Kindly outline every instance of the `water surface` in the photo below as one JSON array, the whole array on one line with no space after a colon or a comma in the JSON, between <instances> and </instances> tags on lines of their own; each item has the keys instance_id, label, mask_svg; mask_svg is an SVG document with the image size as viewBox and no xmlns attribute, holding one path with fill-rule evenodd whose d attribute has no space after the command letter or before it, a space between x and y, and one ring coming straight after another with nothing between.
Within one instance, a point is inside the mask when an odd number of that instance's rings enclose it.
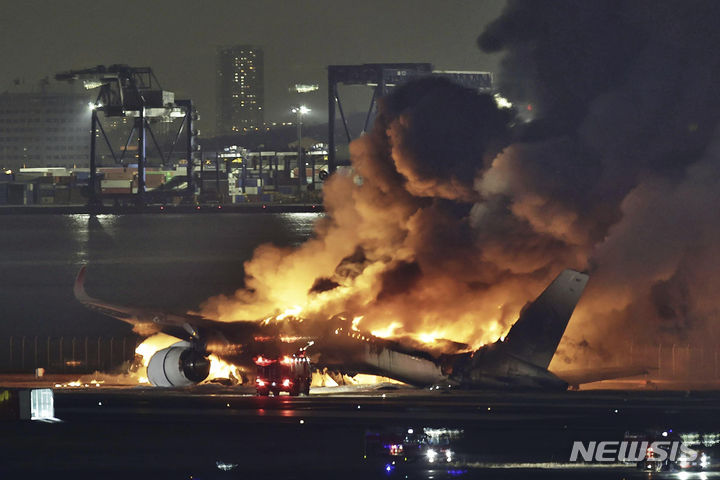
<instances>
[{"instance_id":1,"label":"water surface","mask_svg":"<svg viewBox=\"0 0 720 480\"><path fill-rule=\"evenodd\" d=\"M81 265L89 264L86 288L90 294L114 302L166 308L181 311L196 307L209 296L232 292L243 284L243 262L251 258L254 248L263 243L271 242L280 245L298 245L311 236L313 223L321 215L310 213L287 213L283 214L224 214L66 215L5 215L0 218L0 324L4 337L11 335L118 335L129 331L122 323L87 311L74 300L72 289L74 278Z\"/></svg>"}]
</instances>

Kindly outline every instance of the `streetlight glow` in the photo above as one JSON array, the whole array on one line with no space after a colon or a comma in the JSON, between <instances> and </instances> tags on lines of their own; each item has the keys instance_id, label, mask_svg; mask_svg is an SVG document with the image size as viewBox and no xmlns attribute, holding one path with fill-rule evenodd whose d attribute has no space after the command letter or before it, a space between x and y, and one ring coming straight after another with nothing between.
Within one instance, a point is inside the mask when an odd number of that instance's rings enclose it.
<instances>
[{"instance_id":1,"label":"streetlight glow","mask_svg":"<svg viewBox=\"0 0 720 480\"><path fill-rule=\"evenodd\" d=\"M311 112L312 110L306 106L302 105L298 107L293 107L291 110L292 113L301 115L305 115Z\"/></svg>"},{"instance_id":2,"label":"streetlight glow","mask_svg":"<svg viewBox=\"0 0 720 480\"><path fill-rule=\"evenodd\" d=\"M304 105L299 105L291 109L291 112L296 115L297 137L297 161L298 173L301 180L302 184L306 184L307 180L306 175L306 163L305 163L302 145L302 132L303 116L311 112L311 109ZM298 190L299 194L302 190L302 185L298 185Z\"/></svg>"},{"instance_id":3,"label":"streetlight glow","mask_svg":"<svg viewBox=\"0 0 720 480\"><path fill-rule=\"evenodd\" d=\"M319 90L319 84L296 84L289 88L289 92L304 93L308 93L313 92Z\"/></svg>"}]
</instances>

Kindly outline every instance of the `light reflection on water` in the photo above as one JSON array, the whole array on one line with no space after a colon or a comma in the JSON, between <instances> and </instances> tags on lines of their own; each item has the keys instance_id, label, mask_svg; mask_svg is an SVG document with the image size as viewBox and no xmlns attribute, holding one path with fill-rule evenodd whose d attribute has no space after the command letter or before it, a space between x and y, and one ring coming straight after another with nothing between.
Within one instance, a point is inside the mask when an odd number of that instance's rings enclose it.
<instances>
[{"instance_id":1,"label":"light reflection on water","mask_svg":"<svg viewBox=\"0 0 720 480\"><path fill-rule=\"evenodd\" d=\"M77 304L72 295L72 283L81 264L88 264L87 290L95 296L120 303L144 305L183 311L196 308L209 297L222 293L229 295L244 284L243 263L252 257L254 249L262 243L271 243L282 246L298 246L311 236L314 222L322 214L250 214L224 213L214 214L49 215L2 215L0 233L0 302L4 313L0 322L7 335L54 334L60 335L106 333L118 323L108 320L104 323Z\"/></svg>"},{"instance_id":2,"label":"light reflection on water","mask_svg":"<svg viewBox=\"0 0 720 480\"><path fill-rule=\"evenodd\" d=\"M90 246L91 232L95 230L105 231L106 235L113 226L117 220L118 216L106 214L97 215L83 214L73 214L67 216L71 224L71 229L77 241L77 249L74 256L77 263L82 264L88 263L90 259Z\"/></svg>"},{"instance_id":3,"label":"light reflection on water","mask_svg":"<svg viewBox=\"0 0 720 480\"><path fill-rule=\"evenodd\" d=\"M244 261L250 257L254 248L263 243L298 246L312 235L314 222L324 214L306 213L287 213L283 214L234 214L212 215L193 214L103 215L76 214L72 215L3 215L3 227L0 231L0 265L13 266L84 264L88 263L114 265L125 263L130 264L194 263L226 261Z\"/></svg>"}]
</instances>

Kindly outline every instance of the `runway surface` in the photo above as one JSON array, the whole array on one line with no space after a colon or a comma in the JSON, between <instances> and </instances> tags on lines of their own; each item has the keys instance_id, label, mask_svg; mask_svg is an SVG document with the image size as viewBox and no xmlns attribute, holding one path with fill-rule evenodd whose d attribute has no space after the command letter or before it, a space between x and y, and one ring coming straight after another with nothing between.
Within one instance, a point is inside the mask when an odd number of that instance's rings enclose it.
<instances>
[{"instance_id":1,"label":"runway surface","mask_svg":"<svg viewBox=\"0 0 720 480\"><path fill-rule=\"evenodd\" d=\"M161 390L150 387L120 388L92 387L55 389L55 412L61 423L4 422L0 446L4 459L1 470L6 473L73 475L78 479L101 473L104 478L336 478L649 478L717 478L715 471L647 474L631 465L582 465L568 463L572 440L621 440L626 433L652 431L720 432L720 392L642 392L602 391L549 393L440 391L400 389L389 385L332 389L314 389L309 397L255 397L249 388L202 385L188 389ZM408 432L455 432L451 442L441 448L452 448L452 461L429 462L424 456L389 456L381 444Z\"/></svg>"}]
</instances>

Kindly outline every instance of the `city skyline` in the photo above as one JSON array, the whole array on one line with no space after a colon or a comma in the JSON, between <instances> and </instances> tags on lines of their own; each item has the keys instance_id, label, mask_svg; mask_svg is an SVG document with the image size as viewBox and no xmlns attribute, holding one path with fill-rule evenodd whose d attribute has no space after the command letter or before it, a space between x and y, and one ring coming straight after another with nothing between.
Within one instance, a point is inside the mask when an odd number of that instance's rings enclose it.
<instances>
[{"instance_id":1,"label":"city skyline","mask_svg":"<svg viewBox=\"0 0 720 480\"><path fill-rule=\"evenodd\" d=\"M0 23L0 38L4 45L14 46L0 52L4 68L0 75L0 92L13 88L13 81L19 78L30 84L65 70L118 63L152 67L165 89L174 91L178 98L191 98L201 114L199 126L205 136L212 135L215 128L215 51L222 45L250 44L262 47L265 53L266 122L292 122L291 107L299 102L307 103L314 113L304 120L309 124L323 123L327 120L326 65L386 62L429 62L439 69L497 71L498 56L485 54L476 45L477 37L487 23L499 15L506 2L498 0L473 3L455 2L452 9L441 3L430 1L366 2L362 3L322 1L306 4L271 1L258 4L251 2L219 2L211 9L187 0L147 4L131 0L120 9L113 2L81 0L69 4L31 1L5 6ZM351 88L344 92L349 110L363 110L369 101L368 91ZM300 97L288 89L294 83L319 83L320 90ZM122 28L108 30L109 18Z\"/></svg>"}]
</instances>

